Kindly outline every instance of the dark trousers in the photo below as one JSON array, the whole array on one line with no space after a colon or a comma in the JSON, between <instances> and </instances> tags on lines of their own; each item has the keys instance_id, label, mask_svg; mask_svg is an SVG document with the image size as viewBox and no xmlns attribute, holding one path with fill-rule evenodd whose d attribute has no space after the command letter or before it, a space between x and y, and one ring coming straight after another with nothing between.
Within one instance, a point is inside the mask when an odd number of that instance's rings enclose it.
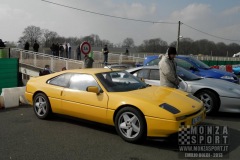
<instances>
[{"instance_id":1,"label":"dark trousers","mask_svg":"<svg viewBox=\"0 0 240 160\"><path fill-rule=\"evenodd\" d=\"M108 62L108 54L104 54L104 62L103 62L106 66Z\"/></svg>"},{"instance_id":2,"label":"dark trousers","mask_svg":"<svg viewBox=\"0 0 240 160\"><path fill-rule=\"evenodd\" d=\"M77 60L81 60L81 53L77 53Z\"/></svg>"}]
</instances>

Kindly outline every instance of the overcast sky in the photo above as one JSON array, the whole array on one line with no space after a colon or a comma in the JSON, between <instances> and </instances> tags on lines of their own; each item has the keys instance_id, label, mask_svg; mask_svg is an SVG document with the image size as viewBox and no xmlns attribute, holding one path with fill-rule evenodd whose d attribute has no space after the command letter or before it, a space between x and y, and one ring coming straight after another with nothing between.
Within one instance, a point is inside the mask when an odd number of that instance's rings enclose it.
<instances>
[{"instance_id":1,"label":"overcast sky","mask_svg":"<svg viewBox=\"0 0 240 160\"><path fill-rule=\"evenodd\" d=\"M22 34L24 28L30 25L38 26L43 29L48 29L57 32L59 35L69 37L69 36L80 37L94 33L99 35L101 39L107 39L114 43L121 43L127 37L132 37L136 44L141 44L144 39L157 38L161 38L169 43L177 39L177 24L159 24L135 22L100 16L82 12L46 3L40 0L0 0L0 38L6 41L17 41ZM240 0L48 0L50 1L74 7L102 13L111 15L145 20L175 22L181 21L186 24L214 35L230 39L240 40ZM226 41L208 36L195 31L181 24L181 36L185 37L189 37L195 40L200 39L208 39L217 42L222 41L226 43L231 43L230 41Z\"/></svg>"}]
</instances>

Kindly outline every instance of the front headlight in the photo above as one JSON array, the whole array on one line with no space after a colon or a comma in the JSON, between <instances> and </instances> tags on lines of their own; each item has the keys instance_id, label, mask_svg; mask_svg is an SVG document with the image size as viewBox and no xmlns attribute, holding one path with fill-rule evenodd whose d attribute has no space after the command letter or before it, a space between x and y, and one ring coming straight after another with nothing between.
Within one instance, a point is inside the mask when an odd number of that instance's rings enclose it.
<instances>
[{"instance_id":1,"label":"front headlight","mask_svg":"<svg viewBox=\"0 0 240 160\"><path fill-rule=\"evenodd\" d=\"M168 111L173 114L176 114L180 112L178 109L166 103L162 103L164 104L159 105L160 107Z\"/></svg>"},{"instance_id":2,"label":"front headlight","mask_svg":"<svg viewBox=\"0 0 240 160\"><path fill-rule=\"evenodd\" d=\"M234 77L230 76L222 76L221 79L223 79L234 80Z\"/></svg>"},{"instance_id":3,"label":"front headlight","mask_svg":"<svg viewBox=\"0 0 240 160\"><path fill-rule=\"evenodd\" d=\"M199 102L200 104L202 101L193 95L191 94L189 94L186 96L194 100Z\"/></svg>"},{"instance_id":4,"label":"front headlight","mask_svg":"<svg viewBox=\"0 0 240 160\"><path fill-rule=\"evenodd\" d=\"M176 117L176 121L180 121L185 119L186 117L187 116L182 116L180 117Z\"/></svg>"}]
</instances>

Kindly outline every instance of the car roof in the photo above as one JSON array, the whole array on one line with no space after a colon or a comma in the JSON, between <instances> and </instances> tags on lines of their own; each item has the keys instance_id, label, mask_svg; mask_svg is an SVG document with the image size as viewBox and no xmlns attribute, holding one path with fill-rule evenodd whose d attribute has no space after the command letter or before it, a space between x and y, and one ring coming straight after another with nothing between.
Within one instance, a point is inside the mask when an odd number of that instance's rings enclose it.
<instances>
[{"instance_id":1,"label":"car roof","mask_svg":"<svg viewBox=\"0 0 240 160\"><path fill-rule=\"evenodd\" d=\"M84 73L93 74L102 73L106 72L119 71L119 69L115 69L103 68L90 68L86 69L80 69L66 70L62 72L69 73Z\"/></svg>"},{"instance_id":2,"label":"car roof","mask_svg":"<svg viewBox=\"0 0 240 160\"><path fill-rule=\"evenodd\" d=\"M191 58L191 56L183 55L179 55L175 58Z\"/></svg>"},{"instance_id":3,"label":"car roof","mask_svg":"<svg viewBox=\"0 0 240 160\"><path fill-rule=\"evenodd\" d=\"M156 66L144 66L140 68L153 69L159 69L159 67L155 65Z\"/></svg>"}]
</instances>

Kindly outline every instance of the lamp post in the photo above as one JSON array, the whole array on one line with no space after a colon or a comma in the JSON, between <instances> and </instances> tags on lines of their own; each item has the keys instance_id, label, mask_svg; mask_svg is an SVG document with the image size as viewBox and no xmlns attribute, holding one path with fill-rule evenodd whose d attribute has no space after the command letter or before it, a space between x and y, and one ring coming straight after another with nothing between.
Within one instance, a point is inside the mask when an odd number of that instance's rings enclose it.
<instances>
[{"instance_id":1,"label":"lamp post","mask_svg":"<svg viewBox=\"0 0 240 160\"><path fill-rule=\"evenodd\" d=\"M178 53L179 51L179 45L181 36L180 35L180 28L181 22L179 20L178 25L178 31L177 40L177 44L176 49Z\"/></svg>"}]
</instances>

